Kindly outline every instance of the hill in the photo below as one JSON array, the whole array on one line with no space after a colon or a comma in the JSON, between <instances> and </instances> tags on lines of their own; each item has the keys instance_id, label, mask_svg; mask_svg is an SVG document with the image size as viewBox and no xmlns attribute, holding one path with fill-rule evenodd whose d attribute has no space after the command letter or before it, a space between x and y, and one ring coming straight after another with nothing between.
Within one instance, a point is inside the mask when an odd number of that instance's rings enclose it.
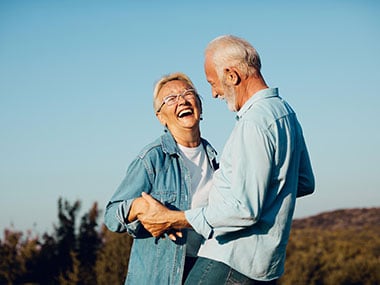
<instances>
[{"instance_id":1,"label":"hill","mask_svg":"<svg viewBox=\"0 0 380 285\"><path fill-rule=\"evenodd\" d=\"M327 212L322 213L317 215L305 218L299 219L294 219L292 229L308 229L335 230L351 228L356 228L358 229L372 227L380 227L380 206L375 208L364 208L344 209Z\"/></svg>"},{"instance_id":2,"label":"hill","mask_svg":"<svg viewBox=\"0 0 380 285\"><path fill-rule=\"evenodd\" d=\"M345 209L322 213L311 217L294 220L287 249L287 257L285 265L285 274L279 279L279 285L346 285L361 284L365 285L380 284L380 208L356 208L352 209Z\"/></svg>"}]
</instances>

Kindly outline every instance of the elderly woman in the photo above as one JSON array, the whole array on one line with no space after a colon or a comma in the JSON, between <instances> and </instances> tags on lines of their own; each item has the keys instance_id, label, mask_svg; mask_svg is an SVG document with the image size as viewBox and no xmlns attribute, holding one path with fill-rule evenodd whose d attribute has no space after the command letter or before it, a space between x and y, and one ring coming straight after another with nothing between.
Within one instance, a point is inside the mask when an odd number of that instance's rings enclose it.
<instances>
[{"instance_id":1,"label":"elderly woman","mask_svg":"<svg viewBox=\"0 0 380 285\"><path fill-rule=\"evenodd\" d=\"M165 133L143 149L129 166L125 177L107 205L105 213L105 223L109 230L122 233L127 232L135 238L132 247L127 276L125 284L181 284L196 258L198 249L203 238L193 231L189 229L176 236L174 241L168 238L156 238L151 236L137 219L137 213L143 209L146 204L145 200L140 197L143 191L148 193L163 204L172 209L184 210L207 205L212 175L218 166L216 162L216 152L213 148L200 134L200 123L202 112L202 106L200 98L191 80L184 73L173 73L162 78L155 84L153 103L155 112L158 119L165 128Z\"/></svg>"}]
</instances>

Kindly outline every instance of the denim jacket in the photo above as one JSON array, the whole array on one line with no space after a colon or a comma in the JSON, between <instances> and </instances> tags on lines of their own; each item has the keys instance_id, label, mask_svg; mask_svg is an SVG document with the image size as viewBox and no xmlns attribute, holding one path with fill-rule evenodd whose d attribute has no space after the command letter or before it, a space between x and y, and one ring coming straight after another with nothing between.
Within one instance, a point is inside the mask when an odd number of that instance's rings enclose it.
<instances>
[{"instance_id":1,"label":"denim jacket","mask_svg":"<svg viewBox=\"0 0 380 285\"><path fill-rule=\"evenodd\" d=\"M162 136L144 148L129 166L125 177L106 207L105 214L105 224L109 230L116 232L128 232L134 239L130 256L127 276L125 284L181 284L186 251L186 233L174 242L168 238L162 239L152 237L144 228L138 220L129 224L127 218L132 201L140 196L142 192L148 193L171 209L188 210L192 201L189 196L189 190L191 186L191 180L189 172L185 166L175 141L170 132L166 131ZM200 139L206 151L211 167L215 171L218 166L216 159L216 151L206 140Z\"/></svg>"}]
</instances>

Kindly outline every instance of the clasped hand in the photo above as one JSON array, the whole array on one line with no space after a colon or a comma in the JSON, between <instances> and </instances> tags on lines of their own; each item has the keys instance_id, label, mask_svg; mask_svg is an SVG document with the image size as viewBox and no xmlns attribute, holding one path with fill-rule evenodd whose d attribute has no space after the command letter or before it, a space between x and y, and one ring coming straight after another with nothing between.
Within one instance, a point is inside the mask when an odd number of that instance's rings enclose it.
<instances>
[{"instance_id":1,"label":"clasped hand","mask_svg":"<svg viewBox=\"0 0 380 285\"><path fill-rule=\"evenodd\" d=\"M165 233L172 240L176 240L177 237L182 237L181 231L172 228L172 226L169 220L169 216L171 211L150 195L143 192L142 197L145 202L144 210L136 215L137 217L147 231L151 233L155 237L165 237Z\"/></svg>"}]
</instances>

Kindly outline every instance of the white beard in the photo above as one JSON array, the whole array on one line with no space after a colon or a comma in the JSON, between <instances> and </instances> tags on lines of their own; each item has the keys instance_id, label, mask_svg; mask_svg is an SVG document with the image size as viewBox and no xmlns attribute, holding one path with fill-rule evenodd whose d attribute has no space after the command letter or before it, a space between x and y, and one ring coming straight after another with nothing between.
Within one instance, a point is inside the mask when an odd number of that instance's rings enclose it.
<instances>
[{"instance_id":1,"label":"white beard","mask_svg":"<svg viewBox=\"0 0 380 285\"><path fill-rule=\"evenodd\" d=\"M233 87L230 86L226 84L223 84L224 94L224 99L225 99L229 110L233 112L235 112L237 111L236 106L236 99L237 95Z\"/></svg>"}]
</instances>

